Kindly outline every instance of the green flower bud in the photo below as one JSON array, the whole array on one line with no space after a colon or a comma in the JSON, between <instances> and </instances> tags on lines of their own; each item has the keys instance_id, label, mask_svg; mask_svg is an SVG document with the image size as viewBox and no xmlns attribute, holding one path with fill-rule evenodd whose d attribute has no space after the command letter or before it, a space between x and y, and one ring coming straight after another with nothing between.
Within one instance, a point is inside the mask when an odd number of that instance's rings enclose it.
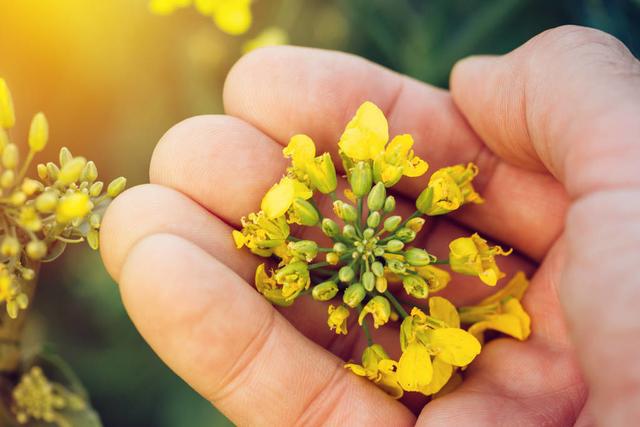
<instances>
[{"instance_id":1,"label":"green flower bud","mask_svg":"<svg viewBox=\"0 0 640 427\"><path fill-rule=\"evenodd\" d=\"M408 228L404 227L403 228L397 231L396 233L396 237L403 242L406 243L410 242L414 240L416 236L416 232Z\"/></svg>"},{"instance_id":2,"label":"green flower bud","mask_svg":"<svg viewBox=\"0 0 640 427\"><path fill-rule=\"evenodd\" d=\"M329 153L324 153L324 154L310 161L306 166L307 175L312 186L322 193L327 194L335 191L337 186L336 171L331 157Z\"/></svg>"},{"instance_id":3,"label":"green flower bud","mask_svg":"<svg viewBox=\"0 0 640 427\"><path fill-rule=\"evenodd\" d=\"M353 193L358 197L363 197L368 194L371 189L372 183L372 173L371 166L368 162L360 161L351 170L349 180Z\"/></svg>"},{"instance_id":4,"label":"green flower bud","mask_svg":"<svg viewBox=\"0 0 640 427\"><path fill-rule=\"evenodd\" d=\"M345 266L341 267L338 273L338 277L341 282L347 283L353 280L355 273L352 267L348 266Z\"/></svg>"},{"instance_id":5,"label":"green flower bud","mask_svg":"<svg viewBox=\"0 0 640 427\"><path fill-rule=\"evenodd\" d=\"M43 242L38 240L34 240L29 242L26 247L26 250L28 257L34 260L39 260L43 258L47 253L47 245Z\"/></svg>"},{"instance_id":6,"label":"green flower bud","mask_svg":"<svg viewBox=\"0 0 640 427\"><path fill-rule=\"evenodd\" d=\"M363 273L361 278L363 287L368 291L373 291L373 290L375 286L375 277L373 273L369 271L368 271L364 273Z\"/></svg>"},{"instance_id":7,"label":"green flower bud","mask_svg":"<svg viewBox=\"0 0 640 427\"><path fill-rule=\"evenodd\" d=\"M309 262L314 259L317 255L318 251L318 246L316 242L309 240L300 240L302 241L293 242L289 243L288 246L292 254L297 257L305 260Z\"/></svg>"},{"instance_id":8,"label":"green flower bud","mask_svg":"<svg viewBox=\"0 0 640 427\"><path fill-rule=\"evenodd\" d=\"M425 266L431 263L434 259L434 257L424 250L419 248L411 248L406 251L404 255L407 262L408 263L413 266Z\"/></svg>"},{"instance_id":9,"label":"green flower bud","mask_svg":"<svg viewBox=\"0 0 640 427\"><path fill-rule=\"evenodd\" d=\"M416 298L423 299L427 299L429 292L428 285L422 277L417 275L405 275L402 280L404 288L407 294Z\"/></svg>"},{"instance_id":10,"label":"green flower bud","mask_svg":"<svg viewBox=\"0 0 640 427\"><path fill-rule=\"evenodd\" d=\"M339 226L336 222L329 218L324 218L322 221L321 228L324 234L328 236L329 237L333 237L337 236L340 232Z\"/></svg>"},{"instance_id":11,"label":"green flower bud","mask_svg":"<svg viewBox=\"0 0 640 427\"><path fill-rule=\"evenodd\" d=\"M365 297L366 293L365 289L361 283L354 283L347 288L344 293L343 298L343 302L350 307L354 308L360 304Z\"/></svg>"},{"instance_id":12,"label":"green flower bud","mask_svg":"<svg viewBox=\"0 0 640 427\"><path fill-rule=\"evenodd\" d=\"M126 178L122 177L119 177L114 180L109 184L107 189L107 193L109 197L114 198L117 196L125 189L126 185Z\"/></svg>"},{"instance_id":13,"label":"green flower bud","mask_svg":"<svg viewBox=\"0 0 640 427\"><path fill-rule=\"evenodd\" d=\"M380 257L378 256L383 256L385 252L383 247L375 247L373 251L374 255Z\"/></svg>"},{"instance_id":14,"label":"green flower bud","mask_svg":"<svg viewBox=\"0 0 640 427\"><path fill-rule=\"evenodd\" d=\"M396 206L395 198L392 196L388 196L385 200L383 208L384 213L390 213L394 211Z\"/></svg>"},{"instance_id":15,"label":"green flower bud","mask_svg":"<svg viewBox=\"0 0 640 427\"><path fill-rule=\"evenodd\" d=\"M367 225L372 228L376 228L380 223L381 219L381 214L377 211L373 211L375 212L370 213L367 219Z\"/></svg>"},{"instance_id":16,"label":"green flower bud","mask_svg":"<svg viewBox=\"0 0 640 427\"><path fill-rule=\"evenodd\" d=\"M425 213L429 212L432 206L433 200L433 188L429 186L423 190L416 201L416 207L421 213Z\"/></svg>"},{"instance_id":17,"label":"green flower bud","mask_svg":"<svg viewBox=\"0 0 640 427\"><path fill-rule=\"evenodd\" d=\"M336 242L333 246L333 249L336 253L341 254L346 252L347 248L347 247L344 243L340 242Z\"/></svg>"},{"instance_id":18,"label":"green flower bud","mask_svg":"<svg viewBox=\"0 0 640 427\"><path fill-rule=\"evenodd\" d=\"M98 175L98 171L96 166L94 162L92 161L88 161L85 166L82 172L81 176L81 180L86 181L92 183L97 179Z\"/></svg>"},{"instance_id":19,"label":"green flower bud","mask_svg":"<svg viewBox=\"0 0 640 427\"><path fill-rule=\"evenodd\" d=\"M383 226L385 231L389 232L393 232L399 226L402 221L401 217L397 215L396 215L389 217L384 221L384 225Z\"/></svg>"},{"instance_id":20,"label":"green flower bud","mask_svg":"<svg viewBox=\"0 0 640 427\"><path fill-rule=\"evenodd\" d=\"M102 181L95 181L89 188L89 194L93 197L98 197L101 193L104 185Z\"/></svg>"},{"instance_id":21,"label":"green flower bud","mask_svg":"<svg viewBox=\"0 0 640 427\"><path fill-rule=\"evenodd\" d=\"M337 216L346 222L356 222L358 214L356 208L353 206L340 200L336 200L338 201L333 202L333 209Z\"/></svg>"},{"instance_id":22,"label":"green flower bud","mask_svg":"<svg viewBox=\"0 0 640 427\"><path fill-rule=\"evenodd\" d=\"M295 198L292 206L295 215L298 219L302 225L309 226L313 226L317 225L320 220L320 216L316 208L309 202L299 197Z\"/></svg>"},{"instance_id":23,"label":"green flower bud","mask_svg":"<svg viewBox=\"0 0 640 427\"><path fill-rule=\"evenodd\" d=\"M345 237L349 239L353 239L357 237L356 231L354 226L350 224L348 224L343 227L342 233Z\"/></svg>"},{"instance_id":24,"label":"green flower bud","mask_svg":"<svg viewBox=\"0 0 640 427\"><path fill-rule=\"evenodd\" d=\"M384 268L382 263L378 261L376 261L372 263L371 268L372 271L375 276L379 277L383 277L384 275Z\"/></svg>"},{"instance_id":25,"label":"green flower bud","mask_svg":"<svg viewBox=\"0 0 640 427\"><path fill-rule=\"evenodd\" d=\"M314 300L321 301L328 301L335 297L339 290L339 289L336 283L332 281L325 281L313 287L312 292L312 296Z\"/></svg>"},{"instance_id":26,"label":"green flower bud","mask_svg":"<svg viewBox=\"0 0 640 427\"><path fill-rule=\"evenodd\" d=\"M370 191L367 199L367 205L370 211L377 211L383 208L385 202L386 192L386 188L382 182L378 182Z\"/></svg>"},{"instance_id":27,"label":"green flower bud","mask_svg":"<svg viewBox=\"0 0 640 427\"><path fill-rule=\"evenodd\" d=\"M370 239L374 236L375 232L376 231L372 228L366 228L363 232L363 237L366 239Z\"/></svg>"},{"instance_id":28,"label":"green flower bud","mask_svg":"<svg viewBox=\"0 0 640 427\"><path fill-rule=\"evenodd\" d=\"M35 152L39 152L43 150L48 140L49 130L47 119L43 113L39 111L33 118L30 127L28 138L28 143L31 151Z\"/></svg>"},{"instance_id":29,"label":"green flower bud","mask_svg":"<svg viewBox=\"0 0 640 427\"><path fill-rule=\"evenodd\" d=\"M402 250L405 244L401 241L396 239L393 239L386 244L386 247L387 251L394 252L398 252Z\"/></svg>"}]
</instances>

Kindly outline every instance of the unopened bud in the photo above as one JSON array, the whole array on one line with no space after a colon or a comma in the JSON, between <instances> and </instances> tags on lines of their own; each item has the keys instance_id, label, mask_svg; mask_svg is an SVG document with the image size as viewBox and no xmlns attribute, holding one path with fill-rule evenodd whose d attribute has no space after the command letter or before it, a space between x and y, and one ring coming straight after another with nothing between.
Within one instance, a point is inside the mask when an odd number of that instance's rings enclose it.
<instances>
[{"instance_id":1,"label":"unopened bud","mask_svg":"<svg viewBox=\"0 0 640 427\"><path fill-rule=\"evenodd\" d=\"M388 287L388 282L386 278L384 277L376 277L375 288L379 293L383 293L387 291Z\"/></svg>"},{"instance_id":2,"label":"unopened bud","mask_svg":"<svg viewBox=\"0 0 640 427\"><path fill-rule=\"evenodd\" d=\"M381 219L381 214L377 211L375 211L370 213L367 219L367 225L372 228L376 228L380 223Z\"/></svg>"},{"instance_id":3,"label":"unopened bud","mask_svg":"<svg viewBox=\"0 0 640 427\"><path fill-rule=\"evenodd\" d=\"M368 292L373 291L375 284L375 278L374 274L370 271L366 271L368 272L363 273L361 278L363 286Z\"/></svg>"},{"instance_id":4,"label":"unopened bud","mask_svg":"<svg viewBox=\"0 0 640 427\"><path fill-rule=\"evenodd\" d=\"M28 138L28 142L30 150L34 152L39 152L43 150L46 145L48 141L49 135L49 128L47 120L45 116L42 112L38 112L33 118L30 127Z\"/></svg>"},{"instance_id":5,"label":"unopened bud","mask_svg":"<svg viewBox=\"0 0 640 427\"><path fill-rule=\"evenodd\" d=\"M86 164L86 160L82 157L76 157L65 162L61 169L57 179L57 183L63 186L68 185L79 180L84 168Z\"/></svg>"},{"instance_id":6,"label":"unopened bud","mask_svg":"<svg viewBox=\"0 0 640 427\"><path fill-rule=\"evenodd\" d=\"M98 175L98 171L96 166L94 162L92 161L88 161L85 166L82 172L81 176L81 180L83 181L87 181L91 183L92 183L97 179Z\"/></svg>"},{"instance_id":7,"label":"unopened bud","mask_svg":"<svg viewBox=\"0 0 640 427\"><path fill-rule=\"evenodd\" d=\"M18 148L15 144L9 143L4 149L2 153L2 166L7 169L13 169L17 166L19 157L19 153Z\"/></svg>"},{"instance_id":8,"label":"unopened bud","mask_svg":"<svg viewBox=\"0 0 640 427\"><path fill-rule=\"evenodd\" d=\"M416 298L423 299L427 298L429 293L428 285L423 278L417 275L405 275L402 281L405 291L410 295Z\"/></svg>"},{"instance_id":9,"label":"unopened bud","mask_svg":"<svg viewBox=\"0 0 640 427\"><path fill-rule=\"evenodd\" d=\"M89 230L86 237L87 238L87 242L89 245L93 250L97 250L99 247L99 234L98 230L94 228L94 229Z\"/></svg>"},{"instance_id":10,"label":"unopened bud","mask_svg":"<svg viewBox=\"0 0 640 427\"><path fill-rule=\"evenodd\" d=\"M338 277L341 282L347 283L351 281L352 281L355 275L354 270L349 266L344 266L339 270L338 274Z\"/></svg>"},{"instance_id":11,"label":"unopened bud","mask_svg":"<svg viewBox=\"0 0 640 427\"><path fill-rule=\"evenodd\" d=\"M371 189L372 183L372 174L371 165L367 162L363 161L359 161L350 171L349 181L353 192L357 197L363 197L368 194Z\"/></svg>"},{"instance_id":12,"label":"unopened bud","mask_svg":"<svg viewBox=\"0 0 640 427\"><path fill-rule=\"evenodd\" d=\"M0 127L7 129L13 127L15 124L15 114L11 94L7 85L4 79L0 78Z\"/></svg>"},{"instance_id":13,"label":"unopened bud","mask_svg":"<svg viewBox=\"0 0 640 427\"><path fill-rule=\"evenodd\" d=\"M126 185L126 178L122 177L118 177L110 183L107 189L107 193L109 197L114 198L118 196L125 189Z\"/></svg>"},{"instance_id":14,"label":"unopened bud","mask_svg":"<svg viewBox=\"0 0 640 427\"><path fill-rule=\"evenodd\" d=\"M46 255L47 251L47 245L43 242L38 240L34 240L29 242L26 247L27 254L31 259L36 260L40 260Z\"/></svg>"},{"instance_id":15,"label":"unopened bud","mask_svg":"<svg viewBox=\"0 0 640 427\"><path fill-rule=\"evenodd\" d=\"M57 195L51 191L48 191L41 194L36 198L35 205L37 210L42 213L50 213L54 211L58 201Z\"/></svg>"},{"instance_id":16,"label":"unopened bud","mask_svg":"<svg viewBox=\"0 0 640 427\"><path fill-rule=\"evenodd\" d=\"M340 242L336 242L333 246L333 249L336 253L341 254L347 251L347 247L344 243Z\"/></svg>"},{"instance_id":17,"label":"unopened bud","mask_svg":"<svg viewBox=\"0 0 640 427\"><path fill-rule=\"evenodd\" d=\"M302 198L298 197L294 199L293 206L293 210L296 216L299 220L302 225L309 226L313 226L317 225L320 220L320 216L316 208L309 202ZM111 188L111 185L108 187Z\"/></svg>"},{"instance_id":18,"label":"unopened bud","mask_svg":"<svg viewBox=\"0 0 640 427\"><path fill-rule=\"evenodd\" d=\"M394 197L392 196L388 196L385 200L383 208L384 213L390 213L394 211L396 206L396 202Z\"/></svg>"},{"instance_id":19,"label":"unopened bud","mask_svg":"<svg viewBox=\"0 0 640 427\"><path fill-rule=\"evenodd\" d=\"M336 222L329 218L324 218L322 221L321 230L322 228L323 233L329 237L333 237L337 236L340 232L340 228Z\"/></svg>"},{"instance_id":20,"label":"unopened bud","mask_svg":"<svg viewBox=\"0 0 640 427\"><path fill-rule=\"evenodd\" d=\"M424 266L428 265L433 261L434 257L424 250L419 248L409 248L404 254L406 260L410 265L415 266Z\"/></svg>"},{"instance_id":21,"label":"unopened bud","mask_svg":"<svg viewBox=\"0 0 640 427\"><path fill-rule=\"evenodd\" d=\"M339 262L340 258L338 254L334 252L328 252L325 257L327 263L328 263L331 265L337 265Z\"/></svg>"},{"instance_id":22,"label":"unopened bud","mask_svg":"<svg viewBox=\"0 0 640 427\"><path fill-rule=\"evenodd\" d=\"M293 255L304 260L309 261L313 260L316 256L318 252L318 246L316 242L309 240L301 240L296 242L292 242L287 245Z\"/></svg>"},{"instance_id":23,"label":"unopened bud","mask_svg":"<svg viewBox=\"0 0 640 427\"><path fill-rule=\"evenodd\" d=\"M405 244L401 241L396 239L393 239L386 244L386 247L387 251L394 252L398 252L402 250Z\"/></svg>"},{"instance_id":24,"label":"unopened bud","mask_svg":"<svg viewBox=\"0 0 640 427\"><path fill-rule=\"evenodd\" d=\"M95 181L89 188L89 193L91 197L98 197L101 193L104 185L102 181Z\"/></svg>"},{"instance_id":25,"label":"unopened bud","mask_svg":"<svg viewBox=\"0 0 640 427\"><path fill-rule=\"evenodd\" d=\"M72 159L73 159L73 155L67 147L63 147L60 149L59 156L59 161L60 167L64 167L66 163Z\"/></svg>"},{"instance_id":26,"label":"unopened bud","mask_svg":"<svg viewBox=\"0 0 640 427\"><path fill-rule=\"evenodd\" d=\"M333 203L333 209L337 216L346 222L356 222L358 215L357 211L354 206L343 202L338 200Z\"/></svg>"},{"instance_id":27,"label":"unopened bud","mask_svg":"<svg viewBox=\"0 0 640 427\"><path fill-rule=\"evenodd\" d=\"M366 295L366 291L361 283L354 283L347 288L344 292L343 298L343 302L350 307L354 308L360 304Z\"/></svg>"},{"instance_id":28,"label":"unopened bud","mask_svg":"<svg viewBox=\"0 0 640 427\"><path fill-rule=\"evenodd\" d=\"M396 232L396 237L403 242L406 243L410 242L414 240L416 236L416 232L408 228L404 227L402 228Z\"/></svg>"},{"instance_id":29,"label":"unopened bud","mask_svg":"<svg viewBox=\"0 0 640 427\"><path fill-rule=\"evenodd\" d=\"M335 168L329 153L324 153L324 154L310 161L306 166L307 175L311 184L321 193L328 194L336 190L337 185L337 181Z\"/></svg>"},{"instance_id":30,"label":"unopened bud","mask_svg":"<svg viewBox=\"0 0 640 427\"><path fill-rule=\"evenodd\" d=\"M5 170L0 177L0 186L3 188L9 188L14 184L15 178L15 174L13 170Z\"/></svg>"},{"instance_id":31,"label":"unopened bud","mask_svg":"<svg viewBox=\"0 0 640 427\"><path fill-rule=\"evenodd\" d=\"M342 232L343 236L349 239L353 239L357 237L356 231L354 226L350 224L346 224L343 228Z\"/></svg>"},{"instance_id":32,"label":"unopened bud","mask_svg":"<svg viewBox=\"0 0 640 427\"><path fill-rule=\"evenodd\" d=\"M383 208L385 202L386 194L386 188L382 182L378 182L370 191L367 199L367 205L370 211L377 211Z\"/></svg>"},{"instance_id":33,"label":"unopened bud","mask_svg":"<svg viewBox=\"0 0 640 427\"><path fill-rule=\"evenodd\" d=\"M419 233L422 229L425 223L425 219L420 217L410 219L405 226L410 229L417 233Z\"/></svg>"},{"instance_id":34,"label":"unopened bud","mask_svg":"<svg viewBox=\"0 0 640 427\"><path fill-rule=\"evenodd\" d=\"M379 277L383 277L384 275L384 268L382 263L378 261L372 262L371 269L375 276Z\"/></svg>"},{"instance_id":35,"label":"unopened bud","mask_svg":"<svg viewBox=\"0 0 640 427\"><path fill-rule=\"evenodd\" d=\"M388 218L384 221L384 230L388 232L392 232L395 231L402 221L401 217L397 215L395 215Z\"/></svg>"},{"instance_id":36,"label":"unopened bud","mask_svg":"<svg viewBox=\"0 0 640 427\"><path fill-rule=\"evenodd\" d=\"M339 290L339 289L336 283L332 281L325 281L313 287L312 292L312 296L314 300L321 301L328 301L335 297Z\"/></svg>"},{"instance_id":37,"label":"unopened bud","mask_svg":"<svg viewBox=\"0 0 640 427\"><path fill-rule=\"evenodd\" d=\"M420 212L425 214L431 211L433 200L434 192L432 187L429 186L423 190L416 201L416 207Z\"/></svg>"},{"instance_id":38,"label":"unopened bud","mask_svg":"<svg viewBox=\"0 0 640 427\"><path fill-rule=\"evenodd\" d=\"M37 173L39 178L43 180L47 179L48 175L48 173L47 168L45 164L38 164L37 167Z\"/></svg>"}]
</instances>

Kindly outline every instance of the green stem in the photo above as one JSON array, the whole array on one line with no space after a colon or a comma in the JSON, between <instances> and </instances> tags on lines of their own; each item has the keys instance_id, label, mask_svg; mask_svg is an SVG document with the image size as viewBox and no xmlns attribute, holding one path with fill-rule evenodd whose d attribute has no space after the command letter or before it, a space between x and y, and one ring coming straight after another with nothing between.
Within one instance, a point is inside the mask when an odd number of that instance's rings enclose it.
<instances>
[{"instance_id":1,"label":"green stem","mask_svg":"<svg viewBox=\"0 0 640 427\"><path fill-rule=\"evenodd\" d=\"M405 318L409 317L409 315L404 309L401 304L390 291L387 290L384 294L390 301L392 304L403 318Z\"/></svg>"},{"instance_id":2,"label":"green stem","mask_svg":"<svg viewBox=\"0 0 640 427\"><path fill-rule=\"evenodd\" d=\"M450 264L450 260L448 259L443 259L441 260L437 260L430 263L431 264Z\"/></svg>"},{"instance_id":3,"label":"green stem","mask_svg":"<svg viewBox=\"0 0 640 427\"><path fill-rule=\"evenodd\" d=\"M367 340L368 346L372 346L374 344L369 327L367 324L367 320L365 317L362 324L362 328L365 334ZM361 313L363 308L362 309L362 305L358 305L358 312Z\"/></svg>"},{"instance_id":4,"label":"green stem","mask_svg":"<svg viewBox=\"0 0 640 427\"><path fill-rule=\"evenodd\" d=\"M323 267L325 267L331 265L327 262L317 262L319 263L310 264L307 266L308 270L311 270Z\"/></svg>"}]
</instances>

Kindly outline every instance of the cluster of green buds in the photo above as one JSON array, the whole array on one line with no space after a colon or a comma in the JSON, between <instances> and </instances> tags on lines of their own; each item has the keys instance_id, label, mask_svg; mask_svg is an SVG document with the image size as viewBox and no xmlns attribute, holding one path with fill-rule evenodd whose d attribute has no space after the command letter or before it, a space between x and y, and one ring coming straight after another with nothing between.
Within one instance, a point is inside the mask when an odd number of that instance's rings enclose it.
<instances>
[{"instance_id":1,"label":"cluster of green buds","mask_svg":"<svg viewBox=\"0 0 640 427\"><path fill-rule=\"evenodd\" d=\"M35 155L44 149L49 139L49 129L47 119L43 113L37 113L32 120L28 136L28 150L25 160L21 163L18 146L11 140L9 132L16 122L11 96L4 80L0 80L0 303L5 303L8 315L12 318L17 318L19 310L28 307L30 291L39 263L52 261L62 254L67 244L85 241L94 249L98 249L101 218L111 200L123 191L127 180L121 176L106 185L98 179L98 171L94 162L78 156L74 157L66 147L59 151L59 163L48 162L37 165L37 178L29 178L27 173Z\"/></svg>"}]
</instances>

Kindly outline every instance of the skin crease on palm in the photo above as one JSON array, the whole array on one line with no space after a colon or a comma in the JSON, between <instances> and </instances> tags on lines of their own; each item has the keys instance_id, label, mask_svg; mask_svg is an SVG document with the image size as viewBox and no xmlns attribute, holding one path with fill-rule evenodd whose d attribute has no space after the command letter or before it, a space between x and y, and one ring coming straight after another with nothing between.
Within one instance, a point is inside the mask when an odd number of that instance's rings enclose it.
<instances>
[{"instance_id":1,"label":"skin crease on palm","mask_svg":"<svg viewBox=\"0 0 640 427\"><path fill-rule=\"evenodd\" d=\"M101 236L102 255L110 273L120 285L124 303L139 331L168 366L238 425L428 425L635 426L640 418L640 316L640 282L636 273L640 241L640 64L619 41L602 32L578 27L562 27L545 32L504 57L472 57L459 62L452 71L450 93L413 80L348 54L293 47L264 48L242 58L230 72L223 91L226 115L193 117L175 126L160 140L151 160L150 183L130 189L114 202L105 216ZM326 306L302 299L291 308L277 311L251 287L257 258L234 247L229 233L243 215L258 208L262 195L287 167L280 149L294 133L308 133L324 151L335 153L339 134L359 104L367 99L377 103L389 117L390 134L411 133L416 141L416 153L430 162L431 168L476 160L481 170L476 182L487 203L463 208L452 220L430 220L422 244L442 256L448 241L476 230L517 251L499 264L510 275L520 268L533 278L523 304L532 317L532 335L525 343L505 338L490 341L467 371L464 384L449 395L429 403L415 395L396 402L368 382L342 369L343 360L359 358L365 343L356 325L348 336L336 338L326 327ZM471 302L490 291L473 277L452 282L446 295L458 303ZM399 189L406 212L426 181L405 179ZM397 331L381 328L374 337L397 358Z\"/></svg>"}]
</instances>

